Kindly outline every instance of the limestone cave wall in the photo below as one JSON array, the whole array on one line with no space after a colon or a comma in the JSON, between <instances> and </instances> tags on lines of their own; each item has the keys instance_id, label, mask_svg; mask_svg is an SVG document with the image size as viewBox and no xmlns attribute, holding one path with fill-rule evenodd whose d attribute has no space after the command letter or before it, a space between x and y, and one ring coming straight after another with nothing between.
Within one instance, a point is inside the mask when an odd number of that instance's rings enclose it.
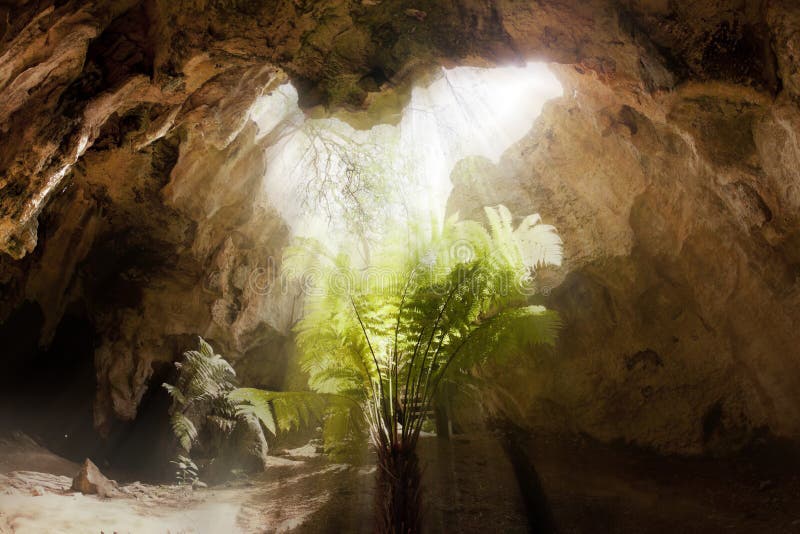
<instances>
[{"instance_id":1,"label":"limestone cave wall","mask_svg":"<svg viewBox=\"0 0 800 534\"><path fill-rule=\"evenodd\" d=\"M261 187L265 148L276 139L248 119L254 100L290 79L299 90L301 107L310 115L336 114L361 127L396 118L413 84L439 65L489 65L538 59L551 62L565 86L565 97L550 103L529 134L496 164L466 160L455 169L452 207L467 215L485 202L503 202L520 211L538 210L565 237L565 268L551 276L549 302L566 320L559 348L523 376L531 420L545 426L585 433L602 440L622 439L668 452L717 451L740 447L759 433L800 438L800 288L800 144L800 72L800 8L791 1L475 1L421 2L356 0L271 2L254 0L30 1L0 3L0 320L18 342L2 356L11 367L51 347L63 321L79 317L92 338L86 355L94 371L93 425L107 433L116 420L133 421L143 398L158 385L195 333L209 338L244 369L261 369L254 383L280 386L292 298L277 295L264 283L289 234Z\"/></svg>"}]
</instances>

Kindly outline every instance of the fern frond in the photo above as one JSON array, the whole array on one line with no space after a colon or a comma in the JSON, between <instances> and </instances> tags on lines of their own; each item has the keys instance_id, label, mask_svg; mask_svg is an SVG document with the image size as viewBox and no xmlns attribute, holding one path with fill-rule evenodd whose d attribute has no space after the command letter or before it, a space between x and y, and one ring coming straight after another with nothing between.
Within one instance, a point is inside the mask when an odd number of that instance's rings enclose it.
<instances>
[{"instance_id":1,"label":"fern frond","mask_svg":"<svg viewBox=\"0 0 800 534\"><path fill-rule=\"evenodd\" d=\"M180 389L173 385L166 383L162 383L162 385L169 394L173 400L175 402L179 405L182 406L186 404L186 399Z\"/></svg>"},{"instance_id":2,"label":"fern frond","mask_svg":"<svg viewBox=\"0 0 800 534\"><path fill-rule=\"evenodd\" d=\"M308 387L320 394L345 396L362 408L373 442L381 446L399 439L416 440L428 404L435 397L439 383L446 379L456 380L472 368L496 360L522 356L537 344L553 344L560 324L557 314L544 308L528 305L533 270L543 265L559 265L562 260L562 243L555 230L535 214L525 217L515 229L512 213L504 206L486 207L488 229L473 221L461 221L454 215L439 224L413 226L394 238L386 239L372 255L371 267L385 275L382 280L363 276L363 272L353 266L346 254L331 254L321 243L302 242L310 258L293 257L288 265L313 265L318 275L314 281L314 292L306 298L303 316L294 329L301 368L309 375ZM266 396L259 401L270 410L277 427L294 428L313 415L308 405ZM343 411L334 410L325 415L324 431L334 441L341 441L336 429L351 428Z\"/></svg>"},{"instance_id":3,"label":"fern frond","mask_svg":"<svg viewBox=\"0 0 800 534\"><path fill-rule=\"evenodd\" d=\"M517 242L522 254L522 260L527 267L534 268L546 265L561 265L563 257L563 242L553 226L540 223L541 219L538 213L525 218L514 231L513 235Z\"/></svg>"},{"instance_id":4,"label":"fern frond","mask_svg":"<svg viewBox=\"0 0 800 534\"><path fill-rule=\"evenodd\" d=\"M308 426L315 422L320 421L325 407L325 397L312 392L278 392L262 390L254 388L238 388L229 393L228 398L237 405L238 412L253 415L259 419L271 433L275 434L279 431L288 431Z\"/></svg>"},{"instance_id":5,"label":"fern frond","mask_svg":"<svg viewBox=\"0 0 800 534\"><path fill-rule=\"evenodd\" d=\"M206 417L206 421L214 427L218 431L224 435L229 435L233 430L236 424L235 418L231 418L215 415L210 415Z\"/></svg>"},{"instance_id":6,"label":"fern frond","mask_svg":"<svg viewBox=\"0 0 800 534\"><path fill-rule=\"evenodd\" d=\"M205 341L202 337L198 336L199 343L200 353L207 358L213 358L216 356L213 349L209 343Z\"/></svg>"},{"instance_id":7,"label":"fern frond","mask_svg":"<svg viewBox=\"0 0 800 534\"><path fill-rule=\"evenodd\" d=\"M185 451L189 452L198 435L198 432L194 424L187 416L180 412L175 412L171 417L171 425L173 432L178 439L181 446Z\"/></svg>"},{"instance_id":8,"label":"fern frond","mask_svg":"<svg viewBox=\"0 0 800 534\"><path fill-rule=\"evenodd\" d=\"M237 415L250 415L255 417L275 436L278 430L270 402L271 399L266 395L267 392L258 389L250 388L239 388L232 391L228 394L228 398L236 407Z\"/></svg>"}]
</instances>

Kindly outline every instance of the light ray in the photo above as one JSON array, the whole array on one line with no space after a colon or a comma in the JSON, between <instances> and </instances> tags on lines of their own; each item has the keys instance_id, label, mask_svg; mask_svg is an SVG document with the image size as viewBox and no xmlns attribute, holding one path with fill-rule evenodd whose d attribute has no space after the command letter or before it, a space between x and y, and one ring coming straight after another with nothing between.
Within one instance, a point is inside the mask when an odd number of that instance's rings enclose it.
<instances>
[{"instance_id":1,"label":"light ray","mask_svg":"<svg viewBox=\"0 0 800 534\"><path fill-rule=\"evenodd\" d=\"M523 67L504 67L489 69L466 67L442 69L441 75L426 87L416 87L398 125L378 125L368 130L356 130L339 119L306 119L297 105L297 91L288 83L257 102L250 115L259 127L259 137L270 136L270 145L266 152L267 169L264 184L265 201L278 210L295 235L322 239L335 246L335 241L352 240L356 227L367 237L379 235L382 228L412 218L426 218L430 213L442 218L451 189L450 174L458 161L469 156L482 156L496 163L505 151L529 131L546 101L562 95L562 86L544 63L531 63Z\"/></svg>"}]
</instances>

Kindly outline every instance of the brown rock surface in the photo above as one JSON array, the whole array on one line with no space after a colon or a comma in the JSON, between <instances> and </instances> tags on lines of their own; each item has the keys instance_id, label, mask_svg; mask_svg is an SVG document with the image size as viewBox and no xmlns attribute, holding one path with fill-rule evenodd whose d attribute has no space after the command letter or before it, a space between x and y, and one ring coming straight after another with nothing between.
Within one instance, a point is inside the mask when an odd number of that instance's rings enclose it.
<instances>
[{"instance_id":1,"label":"brown rock surface","mask_svg":"<svg viewBox=\"0 0 800 534\"><path fill-rule=\"evenodd\" d=\"M555 357L542 359L513 387L527 398L532 418L544 427L585 432L604 441L623 440L674 453L719 452L740 448L765 429L787 437L800 434L800 363L797 359L800 333L792 326L800 321L800 290L795 247L800 204L795 193L798 146L784 128L797 132L796 109L782 98L774 100L756 92L717 82L689 87L653 97L632 107L598 82L565 66L560 71L567 97L549 103L529 135L506 153L498 166L481 159L463 160L452 174L455 185L449 208L479 218L483 204L505 203L516 213L539 212L565 239L565 264L560 273L548 273L549 305L560 311L566 323Z\"/></svg>"},{"instance_id":2,"label":"brown rock surface","mask_svg":"<svg viewBox=\"0 0 800 534\"><path fill-rule=\"evenodd\" d=\"M0 323L27 301L35 302L44 317L37 343L48 345L68 306L86 308L97 332L95 425L106 432L116 419L133 420L160 363L171 362L198 332L232 358L279 360L285 332L284 307L262 283L249 283L286 244L288 231L263 191L264 150L275 138L257 133L247 113L256 99L290 78L299 89L301 106L316 114L336 113L363 127L403 105L410 84L434 65L489 65L537 58L558 63L566 97L549 105L532 132L495 167L476 163L486 176L461 179L451 202L463 211L485 201L503 201L524 212L539 211L564 235L568 262L552 281L551 303L568 322L556 360L528 375L532 418L608 440L622 438L668 451L693 452L740 446L760 427L782 436L800 438L798 333L800 242L800 144L799 8L792 2L651 1L481 2L470 0L425 4L424 17L408 16L405 2L124 1L11 2L0 9L0 251Z\"/></svg>"},{"instance_id":3,"label":"brown rock surface","mask_svg":"<svg viewBox=\"0 0 800 534\"><path fill-rule=\"evenodd\" d=\"M115 496L118 492L116 482L105 477L91 460L86 459L81 467L80 471L74 476L71 486L73 490L86 494L95 494L103 498Z\"/></svg>"}]
</instances>

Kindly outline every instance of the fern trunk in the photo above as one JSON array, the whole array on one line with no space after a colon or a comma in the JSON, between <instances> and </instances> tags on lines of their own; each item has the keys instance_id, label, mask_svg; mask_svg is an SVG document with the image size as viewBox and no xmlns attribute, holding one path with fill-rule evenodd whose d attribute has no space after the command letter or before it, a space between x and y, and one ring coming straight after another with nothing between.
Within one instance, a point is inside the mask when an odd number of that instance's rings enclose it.
<instances>
[{"instance_id":1,"label":"fern trunk","mask_svg":"<svg viewBox=\"0 0 800 534\"><path fill-rule=\"evenodd\" d=\"M401 443L390 447L381 447L377 449L378 461L376 496L376 531L381 534L415 534L422 531L421 472L418 458L414 448Z\"/></svg>"}]
</instances>

